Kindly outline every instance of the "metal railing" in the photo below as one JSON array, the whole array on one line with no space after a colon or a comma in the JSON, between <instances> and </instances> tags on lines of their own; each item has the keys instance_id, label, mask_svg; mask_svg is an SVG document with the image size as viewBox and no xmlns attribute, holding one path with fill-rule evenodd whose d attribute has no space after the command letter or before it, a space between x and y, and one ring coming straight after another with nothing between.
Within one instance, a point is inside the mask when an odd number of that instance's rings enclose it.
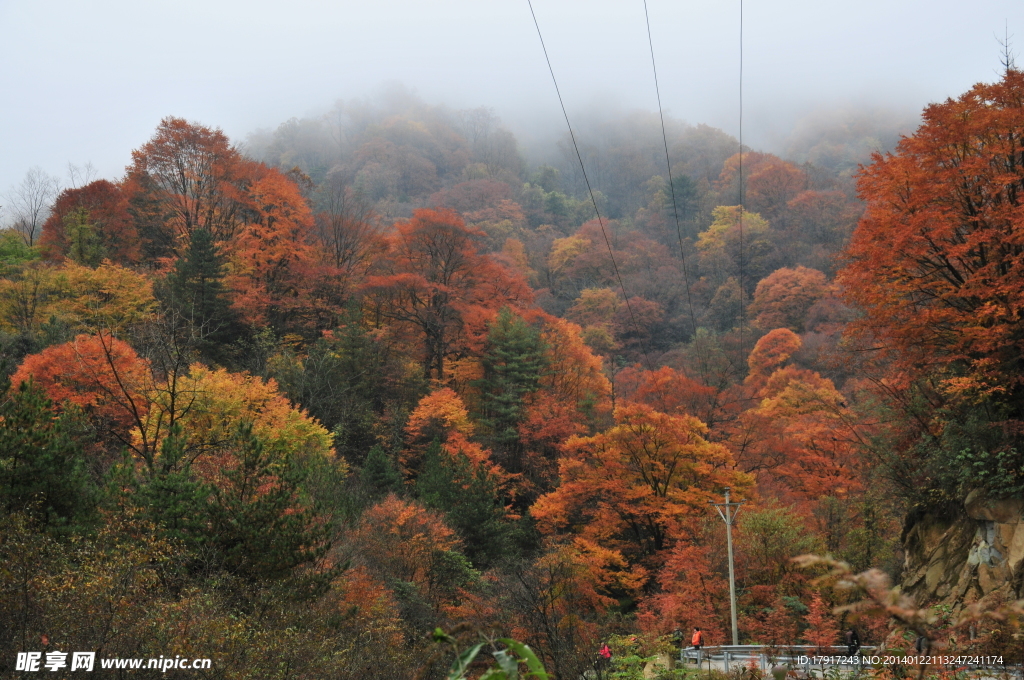
<instances>
[{"instance_id":1,"label":"metal railing","mask_svg":"<svg viewBox=\"0 0 1024 680\"><path fill-rule=\"evenodd\" d=\"M705 668L728 672L753 665L764 674L778 667L802 670L804 677L812 677L811 672L831 668L843 671L852 671L887 663L889 658L922 656L913 652L893 653L880 656L876 646L861 646L851 662L847 646L818 647L805 645L787 646L745 645L721 645L717 646L707 646L701 649L685 648L679 651L679 662L683 664L696 663L698 668ZM1014 663L994 665L963 663L955 667L980 673L979 677L1002 678L1010 677L1024 679L1024 664Z\"/></svg>"},{"instance_id":2,"label":"metal railing","mask_svg":"<svg viewBox=\"0 0 1024 680\"><path fill-rule=\"evenodd\" d=\"M814 657L830 656L839 659L848 657L848 648L844 646L820 647L801 645L791 646L739 645L720 645L718 646L707 646L700 649L688 648L681 649L679 659L681 663L711 664L713 668L727 672L742 667L750 667L752 660L760 671L767 672L774 666L802 667L808 673L811 667L817 667L823 664L810 663ZM877 648L872 646L859 648L856 656L860 658L870 657ZM846 664L824 664L846 668L855 668L857 663Z\"/></svg>"}]
</instances>

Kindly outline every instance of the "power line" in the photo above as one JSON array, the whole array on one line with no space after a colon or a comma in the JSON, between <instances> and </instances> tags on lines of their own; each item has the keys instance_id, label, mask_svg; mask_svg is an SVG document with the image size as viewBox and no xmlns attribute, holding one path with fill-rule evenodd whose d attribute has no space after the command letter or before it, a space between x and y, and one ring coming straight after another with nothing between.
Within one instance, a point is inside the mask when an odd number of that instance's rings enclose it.
<instances>
[{"instance_id":1,"label":"power line","mask_svg":"<svg viewBox=\"0 0 1024 680\"><path fill-rule=\"evenodd\" d=\"M739 181L739 280L739 303L740 309L739 342L740 355L743 356L744 349L743 334L746 318L746 310L743 302L744 296L744 253L743 230L744 196L743 167L743 34L743 0L739 0L739 135L739 161L738 165Z\"/></svg>"},{"instance_id":2,"label":"power line","mask_svg":"<svg viewBox=\"0 0 1024 680\"><path fill-rule=\"evenodd\" d=\"M696 335L697 327L693 305L680 222L671 168L663 110L660 94L654 49L652 40L647 0L643 0L645 17L658 105L669 183L676 229L689 314L694 335ZM698 348L698 364L703 382L707 384L706 366Z\"/></svg>"},{"instance_id":3,"label":"power line","mask_svg":"<svg viewBox=\"0 0 1024 680\"><path fill-rule=\"evenodd\" d=\"M619 287L621 291L634 328L636 330L640 347L649 371L654 372L652 363L643 342L643 334L637 321L622 281L606 229L599 211L595 196L585 168L579 148L574 135L553 69L532 4L532 0L527 0L549 70L568 129L595 212Z\"/></svg>"}]
</instances>

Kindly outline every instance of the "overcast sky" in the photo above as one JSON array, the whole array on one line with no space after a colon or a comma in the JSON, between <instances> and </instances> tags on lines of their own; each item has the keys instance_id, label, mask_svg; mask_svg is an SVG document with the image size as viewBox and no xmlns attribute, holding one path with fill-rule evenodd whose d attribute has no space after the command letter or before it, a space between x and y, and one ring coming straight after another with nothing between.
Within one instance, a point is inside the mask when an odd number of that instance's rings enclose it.
<instances>
[{"instance_id":1,"label":"overcast sky","mask_svg":"<svg viewBox=\"0 0 1024 680\"><path fill-rule=\"evenodd\" d=\"M368 96L391 80L406 84L427 101L462 108L490 105L514 130L554 129L562 120L526 0L292 0L288 2L216 0L0 0L0 92L0 193L19 181L32 165L63 177L67 163L93 163L102 177L119 177L133 150L146 141L161 118L172 114L219 127L239 142L251 131L325 110L336 100ZM996 80L1004 23L1024 47L1024 0L744 0L744 141L765 148L777 143L799 118L816 110L853 105L916 111L929 102L957 95L976 82ZM571 117L603 108L656 110L642 0L532 0ZM738 133L739 58L739 0L648 0L663 99L668 112L691 123L706 123Z\"/></svg>"}]
</instances>

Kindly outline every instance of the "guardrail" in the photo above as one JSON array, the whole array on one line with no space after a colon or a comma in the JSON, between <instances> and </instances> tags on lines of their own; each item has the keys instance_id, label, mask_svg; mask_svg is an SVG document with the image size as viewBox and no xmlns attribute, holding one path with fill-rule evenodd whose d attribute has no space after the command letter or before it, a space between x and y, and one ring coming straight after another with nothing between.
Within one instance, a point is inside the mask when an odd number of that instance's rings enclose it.
<instances>
[{"instance_id":1,"label":"guardrail","mask_svg":"<svg viewBox=\"0 0 1024 680\"><path fill-rule=\"evenodd\" d=\"M679 662L700 664L710 663L718 670L728 671L738 667L749 667L752 661L756 662L757 668L763 672L770 671L772 667L783 665L794 667L802 667L809 673L811 667L822 665L809 663L813 657L829 656L839 659L848 658L848 648L844 646L821 647L804 646L726 645L702 647L702 649L686 648L680 650ZM871 657L878 648L871 646L860 647L857 656L860 658ZM835 666L853 668L859 664L853 663L824 664Z\"/></svg>"},{"instance_id":2,"label":"guardrail","mask_svg":"<svg viewBox=\"0 0 1024 680\"><path fill-rule=\"evenodd\" d=\"M680 650L679 661L684 664L691 663L725 672L751 666L752 660L761 672L766 673L778 667L803 670L803 677L811 677L812 669L834 668L841 670L858 670L865 667L881 665L899 665L914 667L915 663L901 663L901 659L923 656L912 653L899 653L891 652L879 656L877 647L871 646L860 647L857 653L851 657L846 646L819 647L802 645L793 646L737 645L721 645L717 646L707 646L701 649L685 648ZM953 663L937 662L931 665L958 668L981 672L983 676L995 678L1018 677L1024 680L1024 664L971 663L971 659L981 660L991 657L959 656L953 658L966 660ZM933 657L942 660L947 656Z\"/></svg>"}]
</instances>

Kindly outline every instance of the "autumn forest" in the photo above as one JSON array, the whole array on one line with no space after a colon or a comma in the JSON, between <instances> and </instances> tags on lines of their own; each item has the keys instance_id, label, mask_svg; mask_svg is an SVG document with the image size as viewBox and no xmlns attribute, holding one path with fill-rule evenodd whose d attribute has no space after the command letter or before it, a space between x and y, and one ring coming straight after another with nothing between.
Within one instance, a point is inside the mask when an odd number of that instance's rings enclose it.
<instances>
[{"instance_id":1,"label":"autumn forest","mask_svg":"<svg viewBox=\"0 0 1024 680\"><path fill-rule=\"evenodd\" d=\"M734 530L740 637L744 643L831 645L855 622L864 644L904 644L892 616L855 616L841 609L861 596L829 586L822 566L798 566L795 555L830 555L859 573L875 567L897 584L907 576L906 533L917 517L957 518L972 491L998 499L1024 494L1024 263L1024 73L1008 66L996 81L925 109L918 129L903 136L865 124L827 131L786 158L745 147L720 129L673 120L640 111L593 124L579 139L585 178L568 132L547 162L534 162L491 110L434 107L404 92L378 102L342 101L326 115L295 119L235 141L210 122L165 117L117 179L25 177L0 240L0 673L6 677L18 651L59 647L125 657L208 656L220 678L443 678L452 652L430 636L439 627L464 643L507 636L529 644L554 678L575 680L594 665L598 646L610 640L619 659L664 653L674 630L701 626L710 645L731 642L725 526L712 507L726 490L744 503ZM971 649L1011 653L1015 642L998 626L969 634ZM951 618L933 623L950 636L961 630Z\"/></svg>"}]
</instances>

